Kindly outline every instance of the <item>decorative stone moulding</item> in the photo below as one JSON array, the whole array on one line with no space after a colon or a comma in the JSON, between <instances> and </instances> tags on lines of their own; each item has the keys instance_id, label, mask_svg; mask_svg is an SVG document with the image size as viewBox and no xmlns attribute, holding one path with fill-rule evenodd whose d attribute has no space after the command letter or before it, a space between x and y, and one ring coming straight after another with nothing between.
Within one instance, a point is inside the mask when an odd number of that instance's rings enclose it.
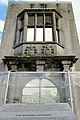
<instances>
[{"instance_id":1,"label":"decorative stone moulding","mask_svg":"<svg viewBox=\"0 0 80 120\"><path fill-rule=\"evenodd\" d=\"M24 52L25 56L48 56L46 55L50 56L54 55L54 48L51 44L51 46L47 45L35 46L36 45L32 46L27 46Z\"/></svg>"}]
</instances>

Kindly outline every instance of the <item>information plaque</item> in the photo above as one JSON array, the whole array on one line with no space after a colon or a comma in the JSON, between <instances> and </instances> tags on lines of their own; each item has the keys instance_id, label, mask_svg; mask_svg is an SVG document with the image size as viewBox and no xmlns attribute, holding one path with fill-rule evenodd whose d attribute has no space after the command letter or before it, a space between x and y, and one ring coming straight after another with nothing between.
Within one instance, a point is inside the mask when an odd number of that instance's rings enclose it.
<instances>
[{"instance_id":1,"label":"information plaque","mask_svg":"<svg viewBox=\"0 0 80 120\"><path fill-rule=\"evenodd\" d=\"M66 103L56 103L52 104L6 104L1 106L0 109L0 120L77 120L75 115L71 110L70 106Z\"/></svg>"}]
</instances>

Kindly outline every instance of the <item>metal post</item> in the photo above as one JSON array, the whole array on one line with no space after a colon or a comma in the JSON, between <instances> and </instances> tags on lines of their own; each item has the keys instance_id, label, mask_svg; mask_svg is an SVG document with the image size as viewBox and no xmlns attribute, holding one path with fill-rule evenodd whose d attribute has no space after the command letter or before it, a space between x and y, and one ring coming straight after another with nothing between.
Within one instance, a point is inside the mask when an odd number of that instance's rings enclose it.
<instances>
[{"instance_id":1,"label":"metal post","mask_svg":"<svg viewBox=\"0 0 80 120\"><path fill-rule=\"evenodd\" d=\"M71 105L72 111L74 111L73 104L73 100L72 93L71 84L70 75L69 71L67 72L68 76L69 83L70 95Z\"/></svg>"},{"instance_id":2,"label":"metal post","mask_svg":"<svg viewBox=\"0 0 80 120\"><path fill-rule=\"evenodd\" d=\"M39 79L39 103L41 103L41 79Z\"/></svg>"},{"instance_id":3,"label":"metal post","mask_svg":"<svg viewBox=\"0 0 80 120\"><path fill-rule=\"evenodd\" d=\"M6 100L8 91L8 87L10 76L10 72L9 70L8 75L6 86L5 95L4 100L4 104L6 104Z\"/></svg>"}]
</instances>

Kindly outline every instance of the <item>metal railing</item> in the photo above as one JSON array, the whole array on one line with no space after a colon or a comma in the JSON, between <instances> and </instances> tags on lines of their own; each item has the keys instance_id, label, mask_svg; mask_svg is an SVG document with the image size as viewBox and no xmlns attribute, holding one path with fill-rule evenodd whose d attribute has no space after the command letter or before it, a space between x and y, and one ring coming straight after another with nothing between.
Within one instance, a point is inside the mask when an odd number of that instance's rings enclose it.
<instances>
[{"instance_id":1,"label":"metal railing","mask_svg":"<svg viewBox=\"0 0 80 120\"><path fill-rule=\"evenodd\" d=\"M12 72L8 71L10 72L0 72L0 106L1 104L12 103L47 103L62 103L66 102L69 103L72 109L72 111L74 111L77 116L78 120L80 117L80 72L45 72Z\"/></svg>"}]
</instances>

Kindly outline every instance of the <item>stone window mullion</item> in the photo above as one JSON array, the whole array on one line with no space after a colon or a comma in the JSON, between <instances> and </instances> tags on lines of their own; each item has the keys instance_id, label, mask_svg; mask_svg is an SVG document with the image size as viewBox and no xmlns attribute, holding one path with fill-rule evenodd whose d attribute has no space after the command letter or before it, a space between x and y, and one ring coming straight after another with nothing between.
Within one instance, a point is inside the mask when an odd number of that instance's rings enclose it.
<instances>
[{"instance_id":1,"label":"stone window mullion","mask_svg":"<svg viewBox=\"0 0 80 120\"><path fill-rule=\"evenodd\" d=\"M36 41L36 32L37 20L37 14L35 14L35 19L34 30L34 41Z\"/></svg>"},{"instance_id":2,"label":"stone window mullion","mask_svg":"<svg viewBox=\"0 0 80 120\"><path fill-rule=\"evenodd\" d=\"M56 29L56 16L54 12L53 13L52 15L53 19L53 41L57 42Z\"/></svg>"},{"instance_id":3,"label":"stone window mullion","mask_svg":"<svg viewBox=\"0 0 80 120\"><path fill-rule=\"evenodd\" d=\"M45 41L45 14L43 14L43 41Z\"/></svg>"},{"instance_id":4,"label":"stone window mullion","mask_svg":"<svg viewBox=\"0 0 80 120\"><path fill-rule=\"evenodd\" d=\"M58 43L62 44L61 43L60 34L60 19L58 19Z\"/></svg>"},{"instance_id":5,"label":"stone window mullion","mask_svg":"<svg viewBox=\"0 0 80 120\"><path fill-rule=\"evenodd\" d=\"M26 42L27 38L27 30L28 20L28 16L27 12L25 12L24 17L24 21L23 34L23 42Z\"/></svg>"}]
</instances>

